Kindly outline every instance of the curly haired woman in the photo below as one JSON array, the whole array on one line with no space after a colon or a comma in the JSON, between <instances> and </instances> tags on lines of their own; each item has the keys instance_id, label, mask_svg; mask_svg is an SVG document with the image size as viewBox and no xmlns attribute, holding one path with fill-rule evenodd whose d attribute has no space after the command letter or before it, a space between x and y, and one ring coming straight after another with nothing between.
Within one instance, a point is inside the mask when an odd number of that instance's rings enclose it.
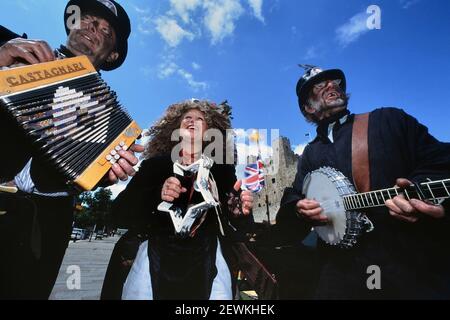
<instances>
[{"instance_id":1,"label":"curly haired woman","mask_svg":"<svg viewBox=\"0 0 450 320\"><path fill-rule=\"evenodd\" d=\"M219 299L224 300L233 298L234 281L231 273L232 255L230 248L233 241L241 241L253 221L250 214L253 204L253 196L249 191L243 191L232 200L233 190L239 189L240 183L236 181L234 165L214 163L210 170L209 188L216 201L220 203L219 208L211 208L198 220L187 237L176 233L169 213L158 211L158 205L164 201L176 204L184 203L186 208L203 201L201 193L194 190L194 178L181 180L173 174L173 163L176 159L185 167L199 160L212 139L207 137L208 129L217 129L226 138L227 129L231 129L230 114L228 105L218 106L207 101L189 100L169 106L164 115L149 131L150 139L146 146L144 158L138 173L114 202L113 213L131 230L140 230L148 235L148 240L142 243L123 287L122 299ZM222 141L223 153L234 152L229 143ZM182 143L173 140L172 136L179 129Z\"/></svg>"}]
</instances>

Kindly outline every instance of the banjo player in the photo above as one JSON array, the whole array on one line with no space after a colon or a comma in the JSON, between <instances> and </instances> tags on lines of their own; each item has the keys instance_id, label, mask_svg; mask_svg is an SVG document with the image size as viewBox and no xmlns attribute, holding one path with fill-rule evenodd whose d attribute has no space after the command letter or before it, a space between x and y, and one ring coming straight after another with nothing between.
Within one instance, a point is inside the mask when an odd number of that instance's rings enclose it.
<instances>
[{"instance_id":1,"label":"banjo player","mask_svg":"<svg viewBox=\"0 0 450 320\"><path fill-rule=\"evenodd\" d=\"M277 217L277 224L284 233L302 239L310 232L311 227L330 224L329 218L318 200L305 198L303 194L304 180L314 170L325 167L334 168L358 185L355 176L366 176L369 190L391 187L395 185L402 188L431 179L448 179L450 175L450 144L439 141L429 134L427 128L402 110L395 108L378 108L366 115L366 130L367 168L360 162L352 163L352 157L356 157L352 147L355 116L348 109L349 96L346 92L346 79L343 71L337 69L323 70L315 66L305 65L305 73L298 81L296 91L301 112L308 122L314 123L317 128L317 136L305 149L292 187L286 188ZM318 239L319 275L315 299L450 299L450 240L448 236L450 203L448 199L438 205L414 199L408 200L400 194L385 201L385 207L373 208L365 212L373 225L373 230L362 235L355 246L347 249L329 245ZM381 273L381 290L371 290L367 287L368 269L372 265L378 266Z\"/></svg>"}]
</instances>

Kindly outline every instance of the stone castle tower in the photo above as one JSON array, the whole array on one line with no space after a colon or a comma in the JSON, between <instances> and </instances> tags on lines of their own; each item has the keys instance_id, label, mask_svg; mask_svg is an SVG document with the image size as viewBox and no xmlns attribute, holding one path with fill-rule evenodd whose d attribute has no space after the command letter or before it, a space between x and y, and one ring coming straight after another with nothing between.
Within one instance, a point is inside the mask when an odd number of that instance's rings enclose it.
<instances>
[{"instance_id":1,"label":"stone castle tower","mask_svg":"<svg viewBox=\"0 0 450 320\"><path fill-rule=\"evenodd\" d=\"M278 139L273 141L273 155L269 158L264 160L266 177L265 175L265 188L259 193L255 194L255 199L253 213L255 222L260 223L270 221L271 224L276 223L276 214L279 209L282 196L285 188L292 185L297 169L297 164L299 157L292 151L289 139L285 137L281 137ZM246 163L252 163L256 162L256 156L249 156Z\"/></svg>"}]
</instances>

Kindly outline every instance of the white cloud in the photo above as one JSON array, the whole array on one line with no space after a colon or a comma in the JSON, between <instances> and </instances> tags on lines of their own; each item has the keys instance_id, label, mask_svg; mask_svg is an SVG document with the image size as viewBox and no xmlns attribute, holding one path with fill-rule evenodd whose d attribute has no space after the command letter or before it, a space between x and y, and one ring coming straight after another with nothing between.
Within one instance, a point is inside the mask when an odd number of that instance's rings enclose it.
<instances>
[{"instance_id":1,"label":"white cloud","mask_svg":"<svg viewBox=\"0 0 450 320\"><path fill-rule=\"evenodd\" d=\"M177 71L179 67L174 62L168 61L170 62L166 62L159 65L158 76L159 78L163 79L167 78L172 75Z\"/></svg>"},{"instance_id":2,"label":"white cloud","mask_svg":"<svg viewBox=\"0 0 450 320\"><path fill-rule=\"evenodd\" d=\"M150 10L147 8L142 8L132 4L133 7L138 14L148 14Z\"/></svg>"},{"instance_id":3,"label":"white cloud","mask_svg":"<svg viewBox=\"0 0 450 320\"><path fill-rule=\"evenodd\" d=\"M280 0L271 0L273 1L269 2L270 6L268 11L271 13L275 11L278 11L280 8Z\"/></svg>"},{"instance_id":4,"label":"white cloud","mask_svg":"<svg viewBox=\"0 0 450 320\"><path fill-rule=\"evenodd\" d=\"M212 44L218 44L228 37L232 37L238 20L245 11L242 5L243 0L170 0L170 5L165 14L154 19L152 24L161 35L164 40L172 47L176 47L185 38L191 41L195 38L199 38L204 34L208 35ZM248 4L247 10L259 20L264 23L263 8L263 0L247 0ZM135 9L141 16L139 19L138 30L144 34L150 34L148 10L135 7Z\"/></svg>"},{"instance_id":5,"label":"white cloud","mask_svg":"<svg viewBox=\"0 0 450 320\"><path fill-rule=\"evenodd\" d=\"M146 26L142 24L138 24L137 28L138 32L139 32L145 35L148 35L152 33L153 29L148 27L149 26Z\"/></svg>"},{"instance_id":6,"label":"white cloud","mask_svg":"<svg viewBox=\"0 0 450 320\"><path fill-rule=\"evenodd\" d=\"M208 84L205 82L196 81L191 73L187 72L187 71L180 68L180 69L177 70L177 72L188 84L194 91L205 90L208 88Z\"/></svg>"},{"instance_id":7,"label":"white cloud","mask_svg":"<svg viewBox=\"0 0 450 320\"><path fill-rule=\"evenodd\" d=\"M142 8L135 5L132 5L138 16L137 27L138 32L142 34L147 35L152 33L154 29L154 25L152 23L152 18L150 15L150 10L147 8Z\"/></svg>"},{"instance_id":8,"label":"white cloud","mask_svg":"<svg viewBox=\"0 0 450 320\"><path fill-rule=\"evenodd\" d=\"M140 16L138 19L138 26L137 28L139 32L145 35L151 34L153 31L153 25L151 22L152 20L150 16Z\"/></svg>"},{"instance_id":9,"label":"white cloud","mask_svg":"<svg viewBox=\"0 0 450 320\"><path fill-rule=\"evenodd\" d=\"M184 23L188 23L190 20L190 13L194 11L201 5L202 1L203 0L170 0L171 8L170 13L178 15L183 21Z\"/></svg>"},{"instance_id":10,"label":"white cloud","mask_svg":"<svg viewBox=\"0 0 450 320\"><path fill-rule=\"evenodd\" d=\"M152 69L147 66L140 68L140 72L147 76L155 72L159 78L164 79L176 75L180 77L195 91L206 90L209 86L208 82L196 80L193 72L201 69L201 65L196 62L191 63L191 72L187 69L179 66L178 61L174 56L175 50L184 40L192 41L200 38L205 35L210 38L211 45L218 44L228 37L232 37L238 20L244 12L244 8L241 4L244 0L169 0L169 7L163 14L156 17L151 17L149 9L133 6L138 15L138 30L140 34L147 35L152 33L156 30L162 38L167 43L166 52L172 57L164 57L162 63L156 68ZM260 20L264 23L264 19L262 10L263 0L247 0L249 4L248 10L252 10L252 13Z\"/></svg>"},{"instance_id":11,"label":"white cloud","mask_svg":"<svg viewBox=\"0 0 450 320\"><path fill-rule=\"evenodd\" d=\"M196 92L202 90L206 90L209 86L207 82L195 80L194 75L179 66L172 60L174 58L170 55L166 60L166 61L158 66L158 76L160 79L164 79L174 75L178 75L187 83L192 90Z\"/></svg>"},{"instance_id":12,"label":"white cloud","mask_svg":"<svg viewBox=\"0 0 450 320\"><path fill-rule=\"evenodd\" d=\"M339 43L342 47L345 47L352 42L356 41L360 36L368 32L367 24L368 14L364 11L353 16L348 22L341 26L337 28L336 32L337 34L337 39Z\"/></svg>"},{"instance_id":13,"label":"white cloud","mask_svg":"<svg viewBox=\"0 0 450 320\"><path fill-rule=\"evenodd\" d=\"M309 60L314 59L318 57L318 54L316 46L310 46L307 50L303 58L306 60Z\"/></svg>"},{"instance_id":14,"label":"white cloud","mask_svg":"<svg viewBox=\"0 0 450 320\"><path fill-rule=\"evenodd\" d=\"M407 9L413 5L414 5L420 1L421 0L400 0L400 3L403 9Z\"/></svg>"},{"instance_id":15,"label":"white cloud","mask_svg":"<svg viewBox=\"0 0 450 320\"><path fill-rule=\"evenodd\" d=\"M292 146L294 147L294 153L298 155L302 155L302 154L304 150L307 145L308 144L300 144L296 146Z\"/></svg>"},{"instance_id":16,"label":"white cloud","mask_svg":"<svg viewBox=\"0 0 450 320\"><path fill-rule=\"evenodd\" d=\"M204 24L211 35L212 44L216 44L222 41L224 38L233 34L235 27L235 23L244 11L239 0L205 0L203 5L206 10L206 14L204 18Z\"/></svg>"},{"instance_id":17,"label":"white cloud","mask_svg":"<svg viewBox=\"0 0 450 320\"><path fill-rule=\"evenodd\" d=\"M156 28L159 33L169 46L175 47L186 37L190 42L195 38L194 34L190 32L183 29L177 22L177 21L166 16L160 16L155 20Z\"/></svg>"},{"instance_id":18,"label":"white cloud","mask_svg":"<svg viewBox=\"0 0 450 320\"><path fill-rule=\"evenodd\" d=\"M234 129L234 133L235 133L237 139L245 139L247 136L247 131L245 129L237 128L239 129Z\"/></svg>"},{"instance_id":19,"label":"white cloud","mask_svg":"<svg viewBox=\"0 0 450 320\"><path fill-rule=\"evenodd\" d=\"M264 18L262 14L262 8L263 0L248 0L249 4L253 11L253 13L257 19L264 23Z\"/></svg>"},{"instance_id":20,"label":"white cloud","mask_svg":"<svg viewBox=\"0 0 450 320\"><path fill-rule=\"evenodd\" d=\"M291 30L292 35L296 35L297 34L297 30L296 26L293 26L292 25Z\"/></svg>"}]
</instances>

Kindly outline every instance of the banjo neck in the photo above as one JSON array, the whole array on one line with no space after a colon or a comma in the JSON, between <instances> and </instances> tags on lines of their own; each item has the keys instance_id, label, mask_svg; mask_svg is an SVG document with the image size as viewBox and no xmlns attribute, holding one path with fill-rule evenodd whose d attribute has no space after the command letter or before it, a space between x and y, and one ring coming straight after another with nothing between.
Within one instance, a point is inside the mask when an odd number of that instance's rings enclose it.
<instances>
[{"instance_id":1,"label":"banjo neck","mask_svg":"<svg viewBox=\"0 0 450 320\"><path fill-rule=\"evenodd\" d=\"M425 182L418 184L412 185L406 188L393 187L393 188L384 189L362 193L347 195L343 197L344 205L346 210L356 210L384 206L386 201L393 198L398 195L403 194L405 198L409 200L411 199L428 200L437 203L445 199L450 198L450 179L449 179L435 181Z\"/></svg>"}]
</instances>

